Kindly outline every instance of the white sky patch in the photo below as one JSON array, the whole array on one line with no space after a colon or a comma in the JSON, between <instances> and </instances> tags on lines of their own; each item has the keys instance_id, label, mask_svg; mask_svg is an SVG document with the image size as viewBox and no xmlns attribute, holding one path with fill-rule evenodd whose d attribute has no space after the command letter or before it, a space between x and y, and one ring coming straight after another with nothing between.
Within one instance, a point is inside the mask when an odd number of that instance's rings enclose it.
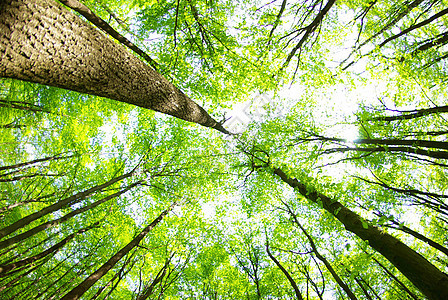
<instances>
[{"instance_id":1,"label":"white sky patch","mask_svg":"<svg viewBox=\"0 0 448 300\"><path fill-rule=\"evenodd\" d=\"M207 202L202 204L202 211L206 219L213 219L216 215L216 213L215 204L211 202Z\"/></svg>"}]
</instances>

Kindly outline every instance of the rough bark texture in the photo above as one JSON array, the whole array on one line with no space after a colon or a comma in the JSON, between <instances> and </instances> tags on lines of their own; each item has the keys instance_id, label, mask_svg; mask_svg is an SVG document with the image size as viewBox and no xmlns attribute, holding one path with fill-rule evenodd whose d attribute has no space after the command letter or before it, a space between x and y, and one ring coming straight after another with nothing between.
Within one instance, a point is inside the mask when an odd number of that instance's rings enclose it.
<instances>
[{"instance_id":1,"label":"rough bark texture","mask_svg":"<svg viewBox=\"0 0 448 300\"><path fill-rule=\"evenodd\" d=\"M386 258L405 276L429 299L445 300L448 299L448 275L442 272L433 265L422 256L410 248L402 242L389 234L371 225L357 214L336 201L316 191L295 179L288 177L281 169L277 168L272 172L280 177L282 181L288 184L309 200L320 205L326 210L335 216L344 225L346 229L352 232L362 239L368 242L370 246L381 254Z\"/></svg>"},{"instance_id":2,"label":"rough bark texture","mask_svg":"<svg viewBox=\"0 0 448 300\"><path fill-rule=\"evenodd\" d=\"M0 5L0 77L7 77L49 85L117 100L157 111L228 133L220 124L209 116L206 111L194 102L152 68L130 53L121 45L114 42L90 25L52 0L1 0Z\"/></svg>"}]
</instances>

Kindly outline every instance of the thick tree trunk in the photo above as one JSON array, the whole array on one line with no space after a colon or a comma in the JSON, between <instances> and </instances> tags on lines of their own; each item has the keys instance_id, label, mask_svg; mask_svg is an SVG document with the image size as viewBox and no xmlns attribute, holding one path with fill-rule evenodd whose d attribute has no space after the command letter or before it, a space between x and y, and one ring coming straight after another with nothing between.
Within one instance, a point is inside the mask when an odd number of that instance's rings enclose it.
<instances>
[{"instance_id":1,"label":"thick tree trunk","mask_svg":"<svg viewBox=\"0 0 448 300\"><path fill-rule=\"evenodd\" d=\"M146 227L130 242L113 256L96 271L93 273L76 287L66 294L61 300L72 300L79 299L84 293L110 270L114 267L117 262L131 251L135 247L139 244L144 237L153 229L174 206L174 203L170 208L164 211Z\"/></svg>"},{"instance_id":2,"label":"thick tree trunk","mask_svg":"<svg viewBox=\"0 0 448 300\"><path fill-rule=\"evenodd\" d=\"M109 98L165 113L187 121L193 122L228 133L219 123L209 116L207 112L184 94L156 71L126 50L123 46L114 42L90 25L52 0L1 0L0 5L0 77L6 77L29 81Z\"/></svg>"},{"instance_id":3,"label":"thick tree trunk","mask_svg":"<svg viewBox=\"0 0 448 300\"><path fill-rule=\"evenodd\" d=\"M277 168L272 172L281 178L281 180L295 189L302 195L309 200L321 206L336 217L344 225L346 229L352 232L362 239L368 242L370 246L385 257L424 294L430 299L444 300L448 298L448 275L442 272L433 265L422 256L394 237L372 225L355 213L335 200L328 197L316 191L311 187L307 186L296 179L288 177L281 169Z\"/></svg>"}]
</instances>

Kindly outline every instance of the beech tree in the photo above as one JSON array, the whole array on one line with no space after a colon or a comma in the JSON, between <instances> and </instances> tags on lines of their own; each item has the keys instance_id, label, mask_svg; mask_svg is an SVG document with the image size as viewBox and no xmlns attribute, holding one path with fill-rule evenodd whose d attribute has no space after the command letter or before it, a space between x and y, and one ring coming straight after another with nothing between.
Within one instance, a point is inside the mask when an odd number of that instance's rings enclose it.
<instances>
[{"instance_id":1,"label":"beech tree","mask_svg":"<svg viewBox=\"0 0 448 300\"><path fill-rule=\"evenodd\" d=\"M0 106L0 291L2 299L389 299L448 299L447 107L447 13L445 1L285 1L206 1L200 0L146 1L4 0L0 2ZM224 116L223 122L214 121L209 115ZM207 107L208 113L190 99Z\"/></svg>"},{"instance_id":2,"label":"beech tree","mask_svg":"<svg viewBox=\"0 0 448 300\"><path fill-rule=\"evenodd\" d=\"M2 27L0 76L24 80L68 89L80 92L109 98L129 103L164 113L227 133L220 123L211 118L203 108L199 106L157 72L127 51L124 47L115 43L88 24L53 1L2 1L1 11Z\"/></svg>"}]
</instances>

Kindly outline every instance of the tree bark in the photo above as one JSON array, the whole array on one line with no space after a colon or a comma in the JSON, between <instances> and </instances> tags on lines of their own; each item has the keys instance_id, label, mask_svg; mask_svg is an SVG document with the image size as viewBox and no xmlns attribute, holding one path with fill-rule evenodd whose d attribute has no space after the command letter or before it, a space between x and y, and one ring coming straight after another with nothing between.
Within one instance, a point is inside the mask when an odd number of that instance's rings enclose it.
<instances>
[{"instance_id":1,"label":"tree bark","mask_svg":"<svg viewBox=\"0 0 448 300\"><path fill-rule=\"evenodd\" d=\"M1 171L20 168L26 166L33 165L37 163L42 162L71 158L75 156L75 154L69 154L65 156L64 157L62 153L49 157L48 157L37 159L31 161L20 163L19 163L12 165L4 166L0 167L0 171Z\"/></svg>"},{"instance_id":2,"label":"tree bark","mask_svg":"<svg viewBox=\"0 0 448 300\"><path fill-rule=\"evenodd\" d=\"M356 139L350 142L354 144L380 145L393 146L406 146L417 147L432 148L439 149L448 150L448 142L439 141L423 140L417 140L395 139L369 139L365 138L363 139ZM340 142L347 142L347 140L338 138L334 138L318 137L317 140Z\"/></svg>"},{"instance_id":3,"label":"tree bark","mask_svg":"<svg viewBox=\"0 0 448 300\"><path fill-rule=\"evenodd\" d=\"M26 111L30 111L35 113L40 112L47 113L51 113L51 111L45 109L39 106L32 103L25 102L21 101L11 101L3 99L0 99L0 107L3 107L17 109Z\"/></svg>"},{"instance_id":4,"label":"tree bark","mask_svg":"<svg viewBox=\"0 0 448 300\"><path fill-rule=\"evenodd\" d=\"M402 114L401 115L391 116L384 116L376 117L370 120L377 121L384 121L388 122L400 120L408 120L418 118L432 114L447 113L448 111L448 106L437 106L435 107L421 109L410 111L398 111Z\"/></svg>"},{"instance_id":5,"label":"tree bark","mask_svg":"<svg viewBox=\"0 0 448 300\"><path fill-rule=\"evenodd\" d=\"M422 256L394 237L370 224L357 214L335 200L328 197L294 178L289 178L280 168L276 168L272 171L275 175L279 176L281 180L295 189L302 195L309 200L321 206L344 224L345 228L364 240L368 242L370 246L385 257L424 294L430 299L434 299L441 300L448 299L448 276L433 265Z\"/></svg>"},{"instance_id":6,"label":"tree bark","mask_svg":"<svg viewBox=\"0 0 448 300\"><path fill-rule=\"evenodd\" d=\"M145 287L143 292L141 295L137 294L136 299L137 300L145 300L149 298L152 294L154 290L154 289L163 279L165 277L166 271L168 268L170 263L173 256L172 254L170 257L166 259L165 263L163 266L156 275L149 286Z\"/></svg>"},{"instance_id":7,"label":"tree bark","mask_svg":"<svg viewBox=\"0 0 448 300\"><path fill-rule=\"evenodd\" d=\"M203 109L156 71L126 50L123 46L116 43L87 23L52 0L2 0L0 4L0 76L34 82L121 101L160 112L182 119L216 129L224 133L229 133Z\"/></svg>"},{"instance_id":8,"label":"tree bark","mask_svg":"<svg viewBox=\"0 0 448 300\"><path fill-rule=\"evenodd\" d=\"M418 297L407 288L405 284L400 281L397 277L375 258L372 259L388 274L388 275L395 280L400 287L402 289L411 296L412 299L417 300L418 300Z\"/></svg>"},{"instance_id":9,"label":"tree bark","mask_svg":"<svg viewBox=\"0 0 448 300\"><path fill-rule=\"evenodd\" d=\"M411 154L416 154L422 156L438 159L448 159L448 151L437 151L421 149L410 147L395 147L379 146L377 147L371 147L361 148L355 147L335 148L327 149L322 152L326 154L340 152L340 153L352 151L363 152L394 152Z\"/></svg>"},{"instance_id":10,"label":"tree bark","mask_svg":"<svg viewBox=\"0 0 448 300\"><path fill-rule=\"evenodd\" d=\"M429 18L423 21L413 25L403 30L399 33L392 36L383 41L378 47L379 48L383 47L383 46L389 42L402 36L414 30L424 26L441 17L448 13L448 8L445 9L435 14Z\"/></svg>"}]
</instances>

